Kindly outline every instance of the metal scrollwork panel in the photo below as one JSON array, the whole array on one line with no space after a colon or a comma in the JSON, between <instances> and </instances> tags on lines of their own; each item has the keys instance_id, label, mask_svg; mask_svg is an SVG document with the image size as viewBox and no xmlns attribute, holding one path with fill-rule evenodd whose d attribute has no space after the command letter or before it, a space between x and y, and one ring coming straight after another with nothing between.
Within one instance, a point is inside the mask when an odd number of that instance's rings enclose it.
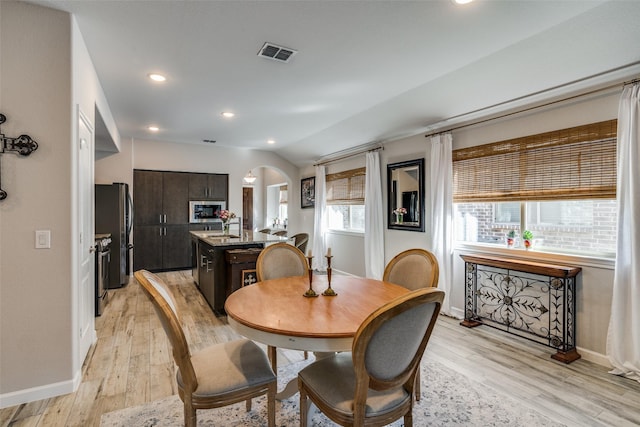
<instances>
[{"instance_id":1,"label":"metal scrollwork panel","mask_svg":"<svg viewBox=\"0 0 640 427\"><path fill-rule=\"evenodd\" d=\"M564 281L560 279L486 266L477 266L477 315L484 323L556 348L561 346L564 326L562 313L564 309Z\"/></svg>"}]
</instances>

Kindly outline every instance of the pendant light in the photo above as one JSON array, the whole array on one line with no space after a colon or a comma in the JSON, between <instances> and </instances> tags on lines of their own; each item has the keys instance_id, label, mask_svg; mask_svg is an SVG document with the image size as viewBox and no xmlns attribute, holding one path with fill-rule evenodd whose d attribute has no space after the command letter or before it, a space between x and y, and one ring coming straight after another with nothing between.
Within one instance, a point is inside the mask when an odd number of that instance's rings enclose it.
<instances>
[{"instance_id":1,"label":"pendant light","mask_svg":"<svg viewBox=\"0 0 640 427\"><path fill-rule=\"evenodd\" d=\"M248 174L244 177L244 181L249 184L251 184L255 182L257 178L257 177L253 175L251 170L249 170Z\"/></svg>"}]
</instances>

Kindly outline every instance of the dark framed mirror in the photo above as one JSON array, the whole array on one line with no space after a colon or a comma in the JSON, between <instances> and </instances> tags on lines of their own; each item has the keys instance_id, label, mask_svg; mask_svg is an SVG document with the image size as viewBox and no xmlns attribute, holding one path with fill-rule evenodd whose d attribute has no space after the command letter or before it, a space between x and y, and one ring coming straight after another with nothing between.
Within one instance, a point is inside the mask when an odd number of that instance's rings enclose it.
<instances>
[{"instance_id":1,"label":"dark framed mirror","mask_svg":"<svg viewBox=\"0 0 640 427\"><path fill-rule=\"evenodd\" d=\"M387 165L388 214L388 228L412 231L424 231L424 158L419 159L395 163Z\"/></svg>"}]
</instances>

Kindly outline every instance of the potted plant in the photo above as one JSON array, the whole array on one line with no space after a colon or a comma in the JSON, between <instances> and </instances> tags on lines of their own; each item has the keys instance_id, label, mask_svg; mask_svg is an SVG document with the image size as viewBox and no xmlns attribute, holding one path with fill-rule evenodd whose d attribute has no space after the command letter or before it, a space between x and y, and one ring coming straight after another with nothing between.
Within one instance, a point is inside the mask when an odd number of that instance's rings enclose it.
<instances>
[{"instance_id":1,"label":"potted plant","mask_svg":"<svg viewBox=\"0 0 640 427\"><path fill-rule=\"evenodd\" d=\"M533 241L533 234L530 230L525 230L522 235L524 247L528 250L532 247Z\"/></svg>"},{"instance_id":2,"label":"potted plant","mask_svg":"<svg viewBox=\"0 0 640 427\"><path fill-rule=\"evenodd\" d=\"M507 246L509 247L513 247L515 243L516 234L515 230L510 230L507 234Z\"/></svg>"}]
</instances>

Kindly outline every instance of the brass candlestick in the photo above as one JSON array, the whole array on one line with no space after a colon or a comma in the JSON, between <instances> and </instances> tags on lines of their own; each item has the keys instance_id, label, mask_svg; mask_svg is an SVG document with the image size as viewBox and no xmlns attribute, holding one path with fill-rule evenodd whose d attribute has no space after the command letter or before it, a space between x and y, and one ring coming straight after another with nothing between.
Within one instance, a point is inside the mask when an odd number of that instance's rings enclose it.
<instances>
[{"instance_id":1,"label":"brass candlestick","mask_svg":"<svg viewBox=\"0 0 640 427\"><path fill-rule=\"evenodd\" d=\"M337 294L331 287L331 262L332 256L330 255L326 255L328 267L327 266L327 270L328 288L321 294L324 296L336 296Z\"/></svg>"},{"instance_id":2,"label":"brass candlestick","mask_svg":"<svg viewBox=\"0 0 640 427\"><path fill-rule=\"evenodd\" d=\"M308 262L308 268L309 284L309 288L303 295L303 296L308 297L316 297L319 295L313 290L312 285L312 274L313 276L312 261L313 257L311 256L307 256Z\"/></svg>"}]
</instances>

